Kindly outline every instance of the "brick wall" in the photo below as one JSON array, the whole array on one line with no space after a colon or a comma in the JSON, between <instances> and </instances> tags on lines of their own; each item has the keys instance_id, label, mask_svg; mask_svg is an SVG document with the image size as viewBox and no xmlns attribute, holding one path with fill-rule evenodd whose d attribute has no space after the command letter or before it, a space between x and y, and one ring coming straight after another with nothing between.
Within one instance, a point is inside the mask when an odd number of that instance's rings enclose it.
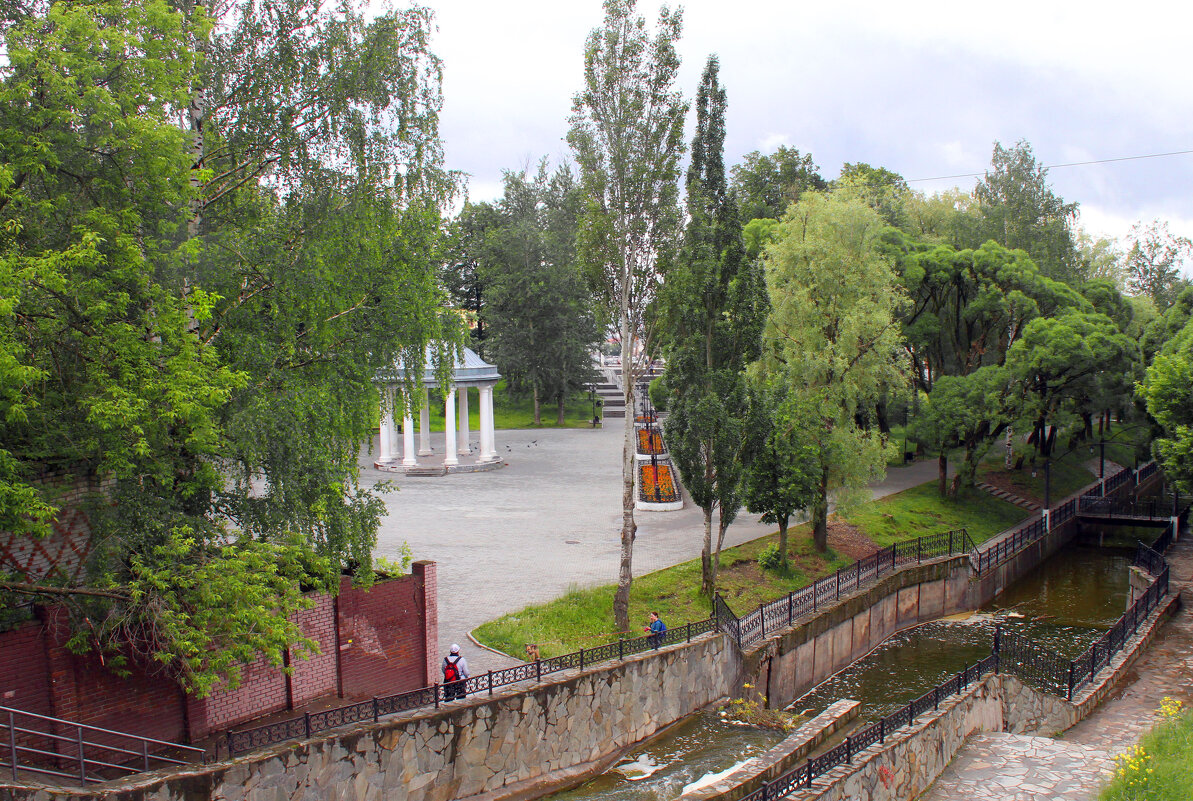
<instances>
[{"instance_id":1,"label":"brick wall","mask_svg":"<svg viewBox=\"0 0 1193 801\"><path fill-rule=\"evenodd\" d=\"M32 484L42 492L48 502L60 509L51 525L51 535L42 539L0 531L0 570L17 573L36 580L55 572L76 579L81 573L91 548L91 532L89 520L81 507L85 499L93 493L102 492L110 483L60 474L46 473Z\"/></svg>"},{"instance_id":2,"label":"brick wall","mask_svg":"<svg viewBox=\"0 0 1193 801\"><path fill-rule=\"evenodd\" d=\"M193 741L266 715L299 707L321 697L336 696L341 681L346 698L386 695L428 685L428 667L434 664L437 633L434 562L419 562L414 566L414 574L376 583L370 591L355 590L345 578L339 599L316 593L314 606L296 614L302 632L320 643L320 654L309 659L291 659L292 675L260 658L244 668L241 687L231 691L218 691L203 699L186 696L177 684L159 675L150 675L133 664L128 677L117 676L97 654L75 655L64 647L68 634L64 612L42 608L41 619L0 634L0 705L164 740Z\"/></svg>"},{"instance_id":3,"label":"brick wall","mask_svg":"<svg viewBox=\"0 0 1193 801\"><path fill-rule=\"evenodd\" d=\"M338 601L339 611L340 662L343 694L345 698L362 698L392 694L425 686L431 683L429 669L434 664L437 635L437 617L433 592L435 584L435 563L419 562L414 565L412 575L377 582L368 592L352 588L348 579L343 580Z\"/></svg>"}]
</instances>

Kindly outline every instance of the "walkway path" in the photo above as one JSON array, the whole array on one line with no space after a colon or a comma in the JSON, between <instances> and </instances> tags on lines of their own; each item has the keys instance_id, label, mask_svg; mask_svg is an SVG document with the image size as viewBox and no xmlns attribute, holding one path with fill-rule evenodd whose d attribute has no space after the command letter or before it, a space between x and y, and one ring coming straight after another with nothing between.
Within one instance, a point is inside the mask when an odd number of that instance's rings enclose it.
<instances>
[{"instance_id":1,"label":"walkway path","mask_svg":"<svg viewBox=\"0 0 1193 801\"><path fill-rule=\"evenodd\" d=\"M377 554L395 558L403 542L409 543L415 558L437 561L440 650L444 655L453 641L461 645L473 672L509 666L512 661L467 643L467 633L482 623L531 604L553 600L571 589L615 583L620 551L622 430L619 419L600 429L560 429L497 431L497 450L509 466L495 472L427 478L396 475L375 470L367 453L360 456L362 486L388 481L397 491L385 495L388 511L379 533ZM683 512L636 514L638 529L633 558L635 576L699 557L702 538L702 514L689 500ZM933 480L936 462L928 461L889 470L887 479L873 489L876 498ZM775 531L744 510L726 533L727 548ZM442 447L442 433L432 440L436 448Z\"/></svg>"},{"instance_id":2,"label":"walkway path","mask_svg":"<svg viewBox=\"0 0 1193 801\"><path fill-rule=\"evenodd\" d=\"M1187 708L1193 703L1193 538L1185 538L1169 551L1171 587L1183 593L1183 605L1114 693L1092 714L1056 739L1000 734L982 734L971 737L936 783L920 797L920 801L951 801L962 798L972 801L1045 801L1049 799L1084 801L1095 798L1113 764L1113 757L1135 744L1157 719L1156 711L1165 696L1181 699Z\"/></svg>"}]
</instances>

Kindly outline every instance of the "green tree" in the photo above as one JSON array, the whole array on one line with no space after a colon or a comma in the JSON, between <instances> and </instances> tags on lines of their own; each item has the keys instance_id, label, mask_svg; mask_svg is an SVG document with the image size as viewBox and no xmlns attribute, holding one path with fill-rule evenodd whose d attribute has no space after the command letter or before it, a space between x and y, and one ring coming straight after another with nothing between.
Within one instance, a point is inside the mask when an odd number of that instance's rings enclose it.
<instances>
[{"instance_id":1,"label":"green tree","mask_svg":"<svg viewBox=\"0 0 1193 801\"><path fill-rule=\"evenodd\" d=\"M883 255L880 238L885 227L876 212L860 201L809 193L784 216L777 238L766 250L766 278L773 309L764 334L763 371L774 380L785 382L791 397L810 415L800 423L815 440L817 494L812 506L813 535L817 549L826 550L828 504L831 493L858 490L884 474L884 446L880 438L856 424L857 410L875 404L884 394L901 391L908 383L898 317L905 300L890 259Z\"/></svg>"},{"instance_id":2,"label":"green tree","mask_svg":"<svg viewBox=\"0 0 1193 801\"><path fill-rule=\"evenodd\" d=\"M225 7L217 19L202 7L88 2L34 7L4 30L7 59L0 72L0 368L20 389L0 395L0 510L31 522L24 534L43 533L56 501L33 477L48 470L108 484L89 501L94 548L82 583L51 576L6 578L8 591L68 604L76 618L75 646L143 654L198 693L238 677L238 665L261 652L280 665L284 644L303 642L289 615L303 605L299 584L334 589L342 568L356 563L365 582L383 504L356 484L358 447L368 438L377 400L372 376L400 353L420 367L428 339L458 336L435 280L439 211L452 183L439 166L437 61L425 50L431 20L422 10L364 18L301 4L282 14L258 6Z\"/></svg>"},{"instance_id":3,"label":"green tree","mask_svg":"<svg viewBox=\"0 0 1193 801\"><path fill-rule=\"evenodd\" d=\"M815 410L798 406L799 402L807 403L807 398L795 399L788 397L781 384L776 387L767 387L755 394L755 402L763 406L763 413L755 416L763 422L764 438L754 454L744 477L744 501L749 511L761 515L761 522L778 525L781 568L784 572L789 570L788 526L791 516L812 506L818 496L819 478L817 471L818 440L802 423L814 417Z\"/></svg>"},{"instance_id":4,"label":"green tree","mask_svg":"<svg viewBox=\"0 0 1193 801\"><path fill-rule=\"evenodd\" d=\"M887 225L903 229L907 228L908 220L905 204L910 192L907 182L900 174L883 168L877 168L865 163L845 163L838 178L832 182L832 191L837 192L844 192L861 199L877 212Z\"/></svg>"},{"instance_id":5,"label":"green tree","mask_svg":"<svg viewBox=\"0 0 1193 801\"><path fill-rule=\"evenodd\" d=\"M460 212L452 221L449 228L445 262L440 276L455 307L467 311L472 328L471 347L481 356L485 355L486 331L484 317L485 290L481 278L482 264L485 254L485 239L489 230L498 226L499 214L492 204L485 202L474 203L466 202Z\"/></svg>"},{"instance_id":6,"label":"green tree","mask_svg":"<svg viewBox=\"0 0 1193 801\"><path fill-rule=\"evenodd\" d=\"M767 312L766 290L760 267L746 257L735 200L728 191L723 160L726 96L718 81L719 63L714 55L707 62L696 97L697 120L686 183L688 220L682 250L660 293L661 316L658 339L667 361L668 417L664 427L671 456L691 497L703 511L702 592L711 599L715 592L718 562L726 530L740 509L743 463L748 461L751 429L744 368L760 354L761 328ZM713 512L718 516L715 546L713 535Z\"/></svg>"},{"instance_id":7,"label":"green tree","mask_svg":"<svg viewBox=\"0 0 1193 801\"><path fill-rule=\"evenodd\" d=\"M640 366L635 362L639 344L646 338L645 315L666 265L672 260L681 230L678 200L679 161L683 150L683 123L687 106L673 86L680 62L674 46L681 33L682 15L662 7L656 35L652 38L643 19L635 13L636 0L604 0L604 25L592 32L585 45L585 87L575 96L568 140L575 153L580 172L583 202L578 249L611 321L615 323L621 343L623 381L627 413L624 431L621 548L618 585L613 605L617 626L628 630L629 593L632 582L632 550L636 529L634 518L634 407Z\"/></svg>"},{"instance_id":8,"label":"green tree","mask_svg":"<svg viewBox=\"0 0 1193 801\"><path fill-rule=\"evenodd\" d=\"M551 175L544 160L532 180L524 173L506 172L504 197L498 206L499 218L487 231L479 276L489 290L483 318L489 326L489 354L506 377L511 392L529 394L533 399L535 425L541 424L541 404L545 401L556 401L558 422L562 424L568 394L593 380L590 354L601 336L593 314L591 298L577 263L574 245L577 215L577 193L571 169L564 164Z\"/></svg>"},{"instance_id":9,"label":"green tree","mask_svg":"<svg viewBox=\"0 0 1193 801\"><path fill-rule=\"evenodd\" d=\"M1179 332L1165 343L1148 368L1145 377L1138 387L1138 393L1146 404L1148 413L1155 419L1163 432L1153 443L1154 453L1168 477L1176 483L1181 490L1187 492L1193 488L1193 396L1190 392L1193 381L1193 324L1187 323Z\"/></svg>"},{"instance_id":10,"label":"green tree","mask_svg":"<svg viewBox=\"0 0 1193 801\"><path fill-rule=\"evenodd\" d=\"M1066 202L1055 194L1047 182L1047 170L1039 165L1029 143L1021 140L1009 149L995 142L990 169L974 189L974 196L979 202L982 221L978 240L967 243L971 247L976 247L987 240L992 239L1010 249L1021 249L1027 252L1045 275L1053 279L1071 282L1078 280L1079 272L1073 227L1079 204Z\"/></svg>"},{"instance_id":11,"label":"green tree","mask_svg":"<svg viewBox=\"0 0 1193 801\"><path fill-rule=\"evenodd\" d=\"M773 154L763 154L759 151L748 152L741 163L731 169L731 186L738 199L741 219L747 222L759 218L780 219L791 204L797 202L805 191L822 191L829 186L821 175L810 154L801 154L797 148L780 145Z\"/></svg>"},{"instance_id":12,"label":"green tree","mask_svg":"<svg viewBox=\"0 0 1193 801\"><path fill-rule=\"evenodd\" d=\"M1167 222L1156 220L1145 226L1139 222L1133 227L1128 239L1131 244L1126 256L1127 283L1132 293L1149 297L1159 310L1167 309L1177 297L1191 283L1184 276L1185 266L1193 255L1193 240L1170 233Z\"/></svg>"}]
</instances>

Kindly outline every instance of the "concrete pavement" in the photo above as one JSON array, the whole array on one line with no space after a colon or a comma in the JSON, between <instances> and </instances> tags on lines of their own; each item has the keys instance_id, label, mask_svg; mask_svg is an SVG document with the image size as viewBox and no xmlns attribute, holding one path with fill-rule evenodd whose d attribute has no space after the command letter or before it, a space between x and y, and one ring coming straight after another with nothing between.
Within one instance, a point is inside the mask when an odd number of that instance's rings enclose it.
<instances>
[{"instance_id":1,"label":"concrete pavement","mask_svg":"<svg viewBox=\"0 0 1193 801\"><path fill-rule=\"evenodd\" d=\"M532 604L553 600L571 589L616 583L620 552L622 421L614 419L601 429L498 430L497 451L508 466L494 472L428 477L412 477L373 470L371 455L362 452L360 484L368 487L387 480L396 490L385 496L388 512L379 532L377 554L394 558L403 541L409 543L415 558L438 562L439 650L445 655L452 642L459 643L474 673L509 666L509 659L477 647L467 640L467 633L484 622ZM704 528L701 511L686 498L685 510L667 513L638 512L633 565L635 577L699 557ZM932 480L937 473L934 460L889 470L886 480L872 489L876 498ZM743 510L726 533L726 548L769 534L775 530ZM433 437L433 448L442 450L443 434Z\"/></svg>"}]
</instances>

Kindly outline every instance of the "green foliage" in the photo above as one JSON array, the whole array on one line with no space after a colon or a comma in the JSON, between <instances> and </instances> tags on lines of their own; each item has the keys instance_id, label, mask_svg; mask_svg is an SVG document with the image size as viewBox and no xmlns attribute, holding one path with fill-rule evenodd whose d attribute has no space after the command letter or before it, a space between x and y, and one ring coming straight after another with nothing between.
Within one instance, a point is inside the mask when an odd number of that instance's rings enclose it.
<instances>
[{"instance_id":1,"label":"green foliage","mask_svg":"<svg viewBox=\"0 0 1193 801\"><path fill-rule=\"evenodd\" d=\"M148 655L195 692L238 680L238 665L262 652L274 659L299 635L285 617L299 607L299 586L334 588L345 563L368 565L384 505L374 492L356 486L358 448L369 436L377 398L372 377L399 355L420 373L428 340L459 341L459 323L436 284L441 213L454 181L440 166L438 61L427 50L430 12L417 8L366 18L353 10L300 2L283 13L250 4L224 6L210 19L201 5L86 3L36 5L3 29L7 57L0 70L0 525L27 537L44 534L57 501L34 477L48 471L110 485L86 502L94 534L87 574L78 587L51 576L35 591L69 607L76 625L75 645Z\"/></svg>"},{"instance_id":2,"label":"green foliage","mask_svg":"<svg viewBox=\"0 0 1193 801\"><path fill-rule=\"evenodd\" d=\"M585 86L574 98L568 140L575 153L581 179L582 209L577 247L594 291L616 329L623 348L623 375L628 388L627 403L632 411L639 368L633 359L646 328L644 315L656 292L660 276L673 259L681 228L678 195L679 160L683 151L683 122L687 107L674 85L680 62L675 46L682 29L682 13L661 7L657 34L652 38L643 19L636 14L636 0L604 0L604 24L590 34L585 44ZM632 545L634 534L633 413L625 417L623 450L621 555L614 609L620 627L628 627L629 592L632 581Z\"/></svg>"},{"instance_id":3,"label":"green foliage","mask_svg":"<svg viewBox=\"0 0 1193 801\"><path fill-rule=\"evenodd\" d=\"M487 326L486 352L503 374L511 391L534 399L534 425L541 425L540 403L547 401L557 404L557 424L562 425L566 402L571 392L595 381L590 354L600 337L589 294L576 260L575 243L579 195L570 167L565 164L549 175L545 159L532 180L523 173L506 172L504 196L486 232L478 268L480 280L486 286L486 302L482 316Z\"/></svg>"},{"instance_id":4,"label":"green foliage","mask_svg":"<svg viewBox=\"0 0 1193 801\"><path fill-rule=\"evenodd\" d=\"M967 243L971 248L991 239L1013 250L1020 249L1026 251L1044 274L1053 279L1074 283L1080 279L1073 225L1079 204L1065 202L1053 192L1047 181L1047 170L1040 166L1028 142L1021 140L1009 149L995 142L990 168L973 193L979 203L981 222L977 239Z\"/></svg>"},{"instance_id":5,"label":"green foliage","mask_svg":"<svg viewBox=\"0 0 1193 801\"><path fill-rule=\"evenodd\" d=\"M1183 709L1180 701L1165 697L1161 703L1159 721L1141 740L1138 745L1117 757L1115 767L1109 783L1098 796L1099 801L1181 801L1187 798L1193 782L1193 713Z\"/></svg>"},{"instance_id":6,"label":"green foliage","mask_svg":"<svg viewBox=\"0 0 1193 801\"><path fill-rule=\"evenodd\" d=\"M942 497L931 484L924 484L893 495L863 504L843 517L881 547L923 535L964 528L975 542L980 542L1017 524L1028 516L1028 511L976 489L962 489L954 496Z\"/></svg>"},{"instance_id":7,"label":"green foliage","mask_svg":"<svg viewBox=\"0 0 1193 801\"><path fill-rule=\"evenodd\" d=\"M786 555L777 543L770 543L759 552L757 559L759 564L763 569L772 570L779 570L785 567L786 559Z\"/></svg>"},{"instance_id":8,"label":"green foliage","mask_svg":"<svg viewBox=\"0 0 1193 801\"><path fill-rule=\"evenodd\" d=\"M816 546L826 548L828 497L838 490L857 489L883 476L886 446L882 439L857 425L857 412L904 388L907 382L902 340L895 320L906 300L898 285L890 259L881 252L880 240L884 227L876 212L858 200L809 193L783 218L778 236L766 251L766 276L773 309L764 334L764 355L760 369L774 383L782 383L806 416L798 422L811 438L817 499L811 505Z\"/></svg>"},{"instance_id":9,"label":"green foliage","mask_svg":"<svg viewBox=\"0 0 1193 801\"><path fill-rule=\"evenodd\" d=\"M1147 296L1159 310L1167 309L1184 289L1190 286L1188 279L1184 278L1185 266L1193 256L1193 240L1170 233L1166 222L1155 220L1146 226L1140 223L1133 226L1129 239L1131 245L1125 257L1127 280L1130 290L1135 294Z\"/></svg>"},{"instance_id":10,"label":"green foliage","mask_svg":"<svg viewBox=\"0 0 1193 801\"><path fill-rule=\"evenodd\" d=\"M777 220L783 216L789 206L798 201L805 191L824 191L829 186L821 175L810 154L801 154L798 149L780 145L773 154L763 154L759 151L747 152L742 162L731 169L732 188L738 199L740 220L752 220L762 218Z\"/></svg>"},{"instance_id":11,"label":"green foliage","mask_svg":"<svg viewBox=\"0 0 1193 801\"><path fill-rule=\"evenodd\" d=\"M756 426L751 420L743 369L760 354L762 325L769 307L760 265L746 258L736 206L727 188L723 160L726 95L718 80L719 65L715 57L709 57L696 99L697 119L687 183L689 220L682 250L661 291L658 338L667 361L668 415L664 428L671 457L691 498L704 511L703 591L711 597L715 591L717 558L726 529L740 508L743 465L750 460ZM712 516L718 512L716 545L712 536Z\"/></svg>"},{"instance_id":12,"label":"green foliage","mask_svg":"<svg viewBox=\"0 0 1193 801\"><path fill-rule=\"evenodd\" d=\"M413 554L412 550L407 542L403 542L399 548L398 560L393 560L383 557L373 557L373 569L377 574L392 577L404 575L408 573L413 560Z\"/></svg>"},{"instance_id":13,"label":"green foliage","mask_svg":"<svg viewBox=\"0 0 1193 801\"><path fill-rule=\"evenodd\" d=\"M1154 450L1168 477L1174 481L1186 492L1193 488L1193 393L1189 392L1193 384L1193 322L1190 322L1159 351L1138 388L1150 414L1156 421L1164 432L1153 443Z\"/></svg>"},{"instance_id":14,"label":"green foliage","mask_svg":"<svg viewBox=\"0 0 1193 801\"><path fill-rule=\"evenodd\" d=\"M658 411L662 412L667 410L667 396L663 376L659 376L651 380L648 386L648 393L652 406Z\"/></svg>"}]
</instances>

